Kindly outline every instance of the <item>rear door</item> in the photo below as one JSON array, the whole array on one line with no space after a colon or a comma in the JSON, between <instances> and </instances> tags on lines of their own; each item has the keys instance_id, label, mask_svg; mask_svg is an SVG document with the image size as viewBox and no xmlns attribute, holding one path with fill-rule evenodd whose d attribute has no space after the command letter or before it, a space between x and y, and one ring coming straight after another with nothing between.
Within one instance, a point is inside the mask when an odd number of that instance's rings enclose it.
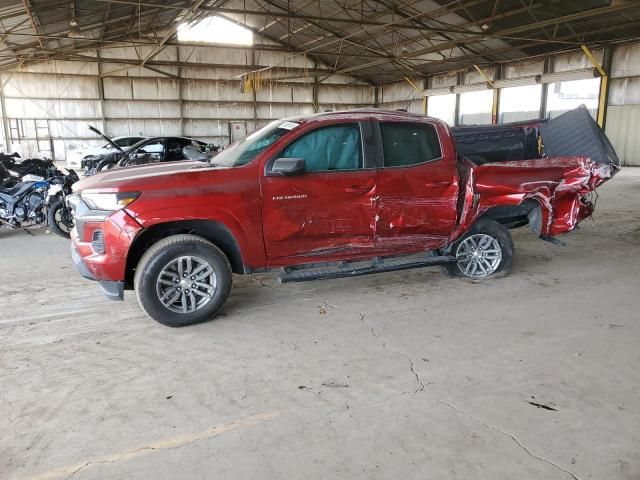
<instances>
[{"instance_id":1,"label":"rear door","mask_svg":"<svg viewBox=\"0 0 640 480\"><path fill-rule=\"evenodd\" d=\"M380 141L383 155L382 166L378 174L378 220L376 224L375 243L379 248L398 253L437 248L448 242L449 236L453 231L457 218L458 175L453 151L444 151L438 130L434 124L423 122L394 122L379 122Z\"/></svg>"},{"instance_id":2,"label":"rear door","mask_svg":"<svg viewBox=\"0 0 640 480\"><path fill-rule=\"evenodd\" d=\"M370 122L340 122L328 125L314 126L303 131L295 137L276 155L267 162L262 183L264 234L266 252L271 265L317 262L343 257L363 256L374 248L372 229L375 215L374 197L376 186L376 174L375 165L370 165L366 159L366 144L373 136ZM295 176L274 176L270 174L270 166L276 158L302 158L305 162L305 172Z\"/></svg>"}]
</instances>

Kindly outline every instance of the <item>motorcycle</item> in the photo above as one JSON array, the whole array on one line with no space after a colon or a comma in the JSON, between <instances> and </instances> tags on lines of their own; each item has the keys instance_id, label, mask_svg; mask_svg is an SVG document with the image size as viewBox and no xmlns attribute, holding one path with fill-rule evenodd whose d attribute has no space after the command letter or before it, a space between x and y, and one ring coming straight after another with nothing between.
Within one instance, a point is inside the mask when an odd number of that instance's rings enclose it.
<instances>
[{"instance_id":1,"label":"motorcycle","mask_svg":"<svg viewBox=\"0 0 640 480\"><path fill-rule=\"evenodd\" d=\"M30 158L18 161L20 158L17 153L10 155L0 153L0 162L11 174L15 178L20 178L30 174L42 177L47 178L57 171L57 167L53 161L49 159Z\"/></svg>"},{"instance_id":2,"label":"motorcycle","mask_svg":"<svg viewBox=\"0 0 640 480\"><path fill-rule=\"evenodd\" d=\"M71 210L68 206L66 200L68 196L72 194L72 185L80 179L75 171L61 168L60 174L49 179L50 185L46 197L48 223L54 233L66 238L70 238L70 233L75 224Z\"/></svg>"},{"instance_id":3,"label":"motorcycle","mask_svg":"<svg viewBox=\"0 0 640 480\"><path fill-rule=\"evenodd\" d=\"M69 239L70 232L74 225L73 217L66 203L66 197L71 194L73 185L79 178L75 172L63 169L49 170L47 178L32 174L26 174L14 186L0 188L0 223L12 228L24 228L30 226L44 225L48 222L54 233Z\"/></svg>"}]
</instances>

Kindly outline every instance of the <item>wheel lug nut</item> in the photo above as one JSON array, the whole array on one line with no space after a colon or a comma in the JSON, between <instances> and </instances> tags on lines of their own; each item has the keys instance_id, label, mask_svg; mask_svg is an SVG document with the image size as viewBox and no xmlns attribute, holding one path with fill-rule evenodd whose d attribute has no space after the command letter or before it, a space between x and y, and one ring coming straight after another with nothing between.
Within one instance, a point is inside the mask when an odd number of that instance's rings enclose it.
<instances>
[{"instance_id":1,"label":"wheel lug nut","mask_svg":"<svg viewBox=\"0 0 640 480\"><path fill-rule=\"evenodd\" d=\"M196 287L196 285L194 284L192 284L192 288L195 289Z\"/></svg>"},{"instance_id":2,"label":"wheel lug nut","mask_svg":"<svg viewBox=\"0 0 640 480\"><path fill-rule=\"evenodd\" d=\"M187 277L187 274L185 273L182 275L185 277Z\"/></svg>"},{"instance_id":3,"label":"wheel lug nut","mask_svg":"<svg viewBox=\"0 0 640 480\"><path fill-rule=\"evenodd\" d=\"M193 276L192 275L191 280L195 280L195 276Z\"/></svg>"}]
</instances>

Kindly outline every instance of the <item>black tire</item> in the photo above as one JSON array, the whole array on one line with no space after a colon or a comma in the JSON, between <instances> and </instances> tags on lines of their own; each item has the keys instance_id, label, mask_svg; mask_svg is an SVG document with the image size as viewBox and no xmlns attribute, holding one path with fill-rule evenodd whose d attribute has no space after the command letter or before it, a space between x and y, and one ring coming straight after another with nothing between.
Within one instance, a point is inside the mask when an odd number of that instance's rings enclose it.
<instances>
[{"instance_id":1,"label":"black tire","mask_svg":"<svg viewBox=\"0 0 640 480\"><path fill-rule=\"evenodd\" d=\"M58 235L65 238L70 238L70 232L73 228L74 224L71 214L61 198L57 198L50 206L47 213L48 223L52 231Z\"/></svg>"},{"instance_id":2,"label":"black tire","mask_svg":"<svg viewBox=\"0 0 640 480\"><path fill-rule=\"evenodd\" d=\"M180 234L165 238L154 244L142 257L137 266L134 279L134 286L139 303L146 314L157 322L170 327L181 327L200 323L214 318L228 298L232 285L232 273L230 263L222 251L211 242L199 236L187 234ZM212 267L216 283L214 292L204 305L191 312L177 312L172 310L163 303L160 298L160 289L165 288L170 289L174 287L159 287L158 281L161 274L173 262L177 262L182 257L188 257L204 261ZM188 303L183 292L182 299L183 304ZM183 286L185 292L189 292L189 286ZM177 284L175 289L180 290ZM192 293L191 298L196 298ZM190 283L189 279L184 280Z\"/></svg>"},{"instance_id":3,"label":"black tire","mask_svg":"<svg viewBox=\"0 0 640 480\"><path fill-rule=\"evenodd\" d=\"M99 164L96 169L97 174L98 173L114 168L116 165L115 163L111 161L107 161Z\"/></svg>"},{"instance_id":4,"label":"black tire","mask_svg":"<svg viewBox=\"0 0 640 480\"><path fill-rule=\"evenodd\" d=\"M512 237L508 229L501 224L493 220L486 218L479 220L461 237L453 244L452 254L458 256L462 243L473 236L482 235L486 235L495 239L500 247L500 258L499 263L495 269L490 274L482 276L477 276L466 274L460 262L446 264L445 268L448 273L454 276L474 279L478 280L491 277L500 277L508 275L513 262L514 250L514 246Z\"/></svg>"}]
</instances>

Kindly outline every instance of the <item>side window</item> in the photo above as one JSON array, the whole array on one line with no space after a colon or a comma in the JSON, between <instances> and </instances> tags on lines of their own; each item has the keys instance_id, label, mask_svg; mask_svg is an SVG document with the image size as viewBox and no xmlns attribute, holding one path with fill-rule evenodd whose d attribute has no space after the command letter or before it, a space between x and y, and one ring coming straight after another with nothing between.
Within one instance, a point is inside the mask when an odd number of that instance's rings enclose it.
<instances>
[{"instance_id":1,"label":"side window","mask_svg":"<svg viewBox=\"0 0 640 480\"><path fill-rule=\"evenodd\" d=\"M142 145L135 150L131 154L136 164L156 163L161 161L164 153L164 148L163 139L156 139Z\"/></svg>"},{"instance_id":2,"label":"side window","mask_svg":"<svg viewBox=\"0 0 640 480\"><path fill-rule=\"evenodd\" d=\"M145 139L142 137L130 137L132 138L128 138L126 142L126 146L132 146L137 143Z\"/></svg>"},{"instance_id":3,"label":"side window","mask_svg":"<svg viewBox=\"0 0 640 480\"><path fill-rule=\"evenodd\" d=\"M292 158L300 158L305 160L305 171L312 172L359 169L363 167L362 147L360 129L357 123L343 124L319 128L308 133L297 139L283 149L281 157Z\"/></svg>"},{"instance_id":4,"label":"side window","mask_svg":"<svg viewBox=\"0 0 640 480\"><path fill-rule=\"evenodd\" d=\"M167 152L165 161L177 161L185 159L182 149L186 146L192 144L192 141L188 139L170 138L167 142Z\"/></svg>"},{"instance_id":5,"label":"side window","mask_svg":"<svg viewBox=\"0 0 640 480\"><path fill-rule=\"evenodd\" d=\"M384 167L395 167L415 165L433 160L441 157L441 151L436 129L431 125L425 124L403 123L380 123L380 128L382 140L384 160Z\"/></svg>"}]
</instances>

